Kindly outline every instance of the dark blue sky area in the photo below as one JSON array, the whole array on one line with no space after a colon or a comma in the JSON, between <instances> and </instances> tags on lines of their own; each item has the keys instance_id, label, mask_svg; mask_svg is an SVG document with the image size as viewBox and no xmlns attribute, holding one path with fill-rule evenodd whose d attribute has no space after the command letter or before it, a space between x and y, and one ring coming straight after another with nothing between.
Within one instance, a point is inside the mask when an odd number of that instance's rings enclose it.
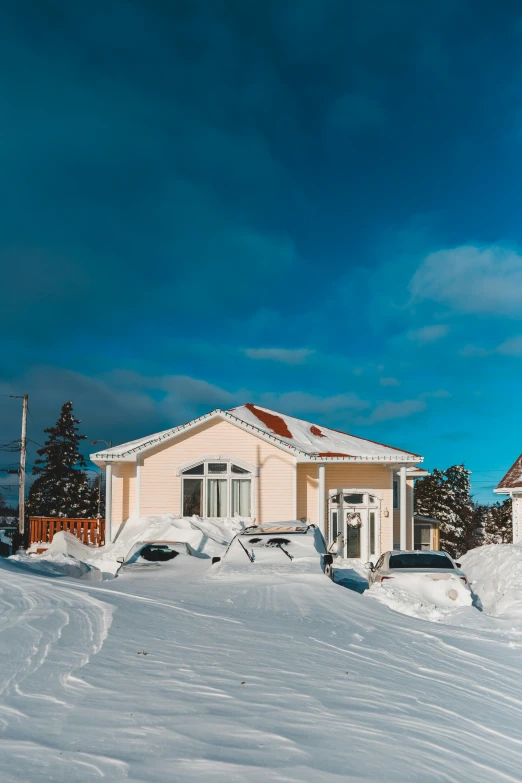
<instances>
[{"instance_id":1,"label":"dark blue sky area","mask_svg":"<svg viewBox=\"0 0 522 783\"><path fill-rule=\"evenodd\" d=\"M444 467L464 460L473 471L474 489L481 500L494 500L491 489L522 449L520 421L522 352L522 106L522 8L521 3L450 0L263 0L136 0L75 3L62 0L0 2L0 122L1 394L30 393L30 434L37 442L69 398L89 437L126 441L181 422L207 410L251 401L425 454L427 467ZM0 396L0 442L18 437L19 404Z\"/></svg>"}]
</instances>

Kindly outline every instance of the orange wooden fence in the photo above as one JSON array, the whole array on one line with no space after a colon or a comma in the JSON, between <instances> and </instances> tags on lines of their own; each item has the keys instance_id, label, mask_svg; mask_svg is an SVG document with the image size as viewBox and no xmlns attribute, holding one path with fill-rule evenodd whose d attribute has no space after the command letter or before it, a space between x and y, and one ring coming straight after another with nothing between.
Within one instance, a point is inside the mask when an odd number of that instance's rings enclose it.
<instances>
[{"instance_id":1,"label":"orange wooden fence","mask_svg":"<svg viewBox=\"0 0 522 783\"><path fill-rule=\"evenodd\" d=\"M29 545L36 543L51 543L55 534L64 530L72 534L85 544L91 544L97 546L103 546L105 543L105 519L85 519L63 518L35 517L30 517L30 536Z\"/></svg>"}]
</instances>

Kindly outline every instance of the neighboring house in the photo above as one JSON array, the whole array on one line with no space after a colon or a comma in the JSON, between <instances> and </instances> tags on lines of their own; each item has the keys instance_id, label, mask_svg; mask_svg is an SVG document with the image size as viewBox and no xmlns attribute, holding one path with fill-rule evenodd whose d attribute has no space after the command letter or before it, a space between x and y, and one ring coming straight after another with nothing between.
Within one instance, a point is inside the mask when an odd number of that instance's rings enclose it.
<instances>
[{"instance_id":1,"label":"neighboring house","mask_svg":"<svg viewBox=\"0 0 522 783\"><path fill-rule=\"evenodd\" d=\"M250 404L227 410L216 409L183 425L91 455L93 462L106 471L106 540L113 540L119 528L133 514L138 516L168 513L182 516L223 517L242 516L259 524L292 519L306 519L318 525L330 543L341 533L344 540L343 555L367 561L392 548L413 548L413 490L415 478L428 474L415 466L424 459L416 454L338 431Z\"/></svg>"},{"instance_id":2,"label":"neighboring house","mask_svg":"<svg viewBox=\"0 0 522 783\"><path fill-rule=\"evenodd\" d=\"M522 453L500 482L494 491L497 494L505 494L510 496L512 501L513 543L517 543L522 540Z\"/></svg>"}]
</instances>

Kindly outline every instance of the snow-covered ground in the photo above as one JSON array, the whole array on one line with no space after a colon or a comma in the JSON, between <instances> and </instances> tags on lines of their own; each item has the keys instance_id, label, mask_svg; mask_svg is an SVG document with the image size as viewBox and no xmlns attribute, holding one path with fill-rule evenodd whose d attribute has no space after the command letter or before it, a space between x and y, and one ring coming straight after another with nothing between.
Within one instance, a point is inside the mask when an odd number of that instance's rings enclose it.
<instances>
[{"instance_id":1,"label":"snow-covered ground","mask_svg":"<svg viewBox=\"0 0 522 783\"><path fill-rule=\"evenodd\" d=\"M518 599L522 582L522 547L489 547L460 559L469 576L489 584L489 572L501 575L503 557L514 573L515 588L505 579L499 593L476 583L493 617L472 607L457 608L445 622L431 622L394 611L365 594L343 588L320 574L306 573L231 577L204 558L181 557L159 566L120 572L119 578L100 582L35 573L26 561L0 560L0 657L0 752L3 782L38 781L77 783L105 778L109 781L291 783L355 781L401 783L445 783L452 781L520 783L522 762L522 609Z\"/></svg>"}]
</instances>

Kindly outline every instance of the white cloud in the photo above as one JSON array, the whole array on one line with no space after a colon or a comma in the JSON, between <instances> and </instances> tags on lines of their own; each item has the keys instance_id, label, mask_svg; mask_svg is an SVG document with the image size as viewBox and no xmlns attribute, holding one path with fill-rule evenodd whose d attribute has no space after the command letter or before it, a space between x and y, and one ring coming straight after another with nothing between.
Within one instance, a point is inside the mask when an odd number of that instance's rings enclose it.
<instances>
[{"instance_id":1,"label":"white cloud","mask_svg":"<svg viewBox=\"0 0 522 783\"><path fill-rule=\"evenodd\" d=\"M416 330L410 330L407 334L408 339L419 344L426 344L435 342L447 335L449 331L449 326L442 324L435 325L431 325L420 328Z\"/></svg>"},{"instance_id":2,"label":"white cloud","mask_svg":"<svg viewBox=\"0 0 522 783\"><path fill-rule=\"evenodd\" d=\"M245 355L254 360L268 360L291 365L304 363L314 352L314 350L305 348L296 349L274 348L248 348L243 351Z\"/></svg>"},{"instance_id":3,"label":"white cloud","mask_svg":"<svg viewBox=\"0 0 522 783\"><path fill-rule=\"evenodd\" d=\"M421 393L420 397L425 398L439 398L444 399L449 398L453 395L447 390L443 389L433 391Z\"/></svg>"},{"instance_id":4,"label":"white cloud","mask_svg":"<svg viewBox=\"0 0 522 783\"><path fill-rule=\"evenodd\" d=\"M498 245L483 247L469 245L441 250L427 256L416 271L409 285L409 290L413 301L432 300L449 306L461 312L505 315L522 318L522 256L516 250Z\"/></svg>"},{"instance_id":5,"label":"white cloud","mask_svg":"<svg viewBox=\"0 0 522 783\"><path fill-rule=\"evenodd\" d=\"M387 401L382 403L375 408L368 417L359 419L359 424L372 424L389 420L406 418L416 413L422 412L427 408L426 404L423 400L413 399L397 402Z\"/></svg>"},{"instance_id":6,"label":"white cloud","mask_svg":"<svg viewBox=\"0 0 522 783\"><path fill-rule=\"evenodd\" d=\"M459 353L463 356L473 358L481 358L489 355L490 351L480 346L477 346L473 344L468 344L463 346Z\"/></svg>"},{"instance_id":7,"label":"white cloud","mask_svg":"<svg viewBox=\"0 0 522 783\"><path fill-rule=\"evenodd\" d=\"M380 385L384 387L397 386L401 385L400 384L397 378L393 377L381 377L379 381Z\"/></svg>"},{"instance_id":8,"label":"white cloud","mask_svg":"<svg viewBox=\"0 0 522 783\"><path fill-rule=\"evenodd\" d=\"M511 356L522 356L522 335L518 335L505 341L497 347L496 351L502 355Z\"/></svg>"},{"instance_id":9,"label":"white cloud","mask_svg":"<svg viewBox=\"0 0 522 783\"><path fill-rule=\"evenodd\" d=\"M294 415L326 414L343 411L356 410L362 410L369 407L370 403L360 398L354 393L347 393L326 397L322 397L304 392L297 391L280 394L267 393L260 396L259 401L261 405Z\"/></svg>"}]
</instances>

